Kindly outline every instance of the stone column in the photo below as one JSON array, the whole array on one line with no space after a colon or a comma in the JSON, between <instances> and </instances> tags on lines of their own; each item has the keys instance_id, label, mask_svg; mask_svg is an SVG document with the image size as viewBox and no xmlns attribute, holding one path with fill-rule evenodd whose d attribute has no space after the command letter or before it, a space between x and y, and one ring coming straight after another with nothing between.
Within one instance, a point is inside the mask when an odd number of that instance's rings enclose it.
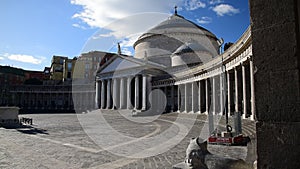
<instances>
[{"instance_id":1,"label":"stone column","mask_svg":"<svg viewBox=\"0 0 300 169\"><path fill-rule=\"evenodd\" d=\"M205 104L206 109L205 114L208 114L209 112L209 90L208 81L208 77L205 81L205 88L206 92L205 92L206 106Z\"/></svg>"},{"instance_id":2,"label":"stone column","mask_svg":"<svg viewBox=\"0 0 300 169\"><path fill-rule=\"evenodd\" d=\"M122 109L126 107L126 97L125 90L126 92L125 87L125 78L121 78L120 81L120 109Z\"/></svg>"},{"instance_id":3,"label":"stone column","mask_svg":"<svg viewBox=\"0 0 300 169\"><path fill-rule=\"evenodd\" d=\"M183 108L185 108L184 112L187 113L188 113L188 90L187 86L188 88L187 84L188 86L187 82L185 85L184 83L185 91L185 102L184 103L185 107Z\"/></svg>"},{"instance_id":4,"label":"stone column","mask_svg":"<svg viewBox=\"0 0 300 169\"><path fill-rule=\"evenodd\" d=\"M212 97L213 111L212 109L213 114L216 114L216 83L215 85L216 81L215 83L215 77L212 77Z\"/></svg>"},{"instance_id":5,"label":"stone column","mask_svg":"<svg viewBox=\"0 0 300 169\"><path fill-rule=\"evenodd\" d=\"M132 77L131 76L127 78L127 109L132 109L131 96L132 98L131 93L131 83Z\"/></svg>"},{"instance_id":6,"label":"stone column","mask_svg":"<svg viewBox=\"0 0 300 169\"><path fill-rule=\"evenodd\" d=\"M79 93L79 99L80 97L79 102L79 103L80 107L79 105L81 112L84 108L84 101L83 96L83 92L82 89ZM58 92L56 92L56 97L55 95L56 101L56 109L58 109Z\"/></svg>"},{"instance_id":7,"label":"stone column","mask_svg":"<svg viewBox=\"0 0 300 169\"><path fill-rule=\"evenodd\" d=\"M135 108L136 110L139 109L139 98L140 100L139 91L139 77L138 74L135 78Z\"/></svg>"},{"instance_id":8,"label":"stone column","mask_svg":"<svg viewBox=\"0 0 300 169\"><path fill-rule=\"evenodd\" d=\"M210 77L212 78L212 99L211 104L213 104L212 106L212 110L208 112L208 116L209 130L210 135L214 130L215 129L214 126L214 121L215 107L216 103L215 105L215 79L214 77Z\"/></svg>"},{"instance_id":9,"label":"stone column","mask_svg":"<svg viewBox=\"0 0 300 169\"><path fill-rule=\"evenodd\" d=\"M101 108L104 109L105 107L105 100L106 102L105 97L106 92L105 94L106 88L105 80L102 80L101 91Z\"/></svg>"},{"instance_id":10,"label":"stone column","mask_svg":"<svg viewBox=\"0 0 300 169\"><path fill-rule=\"evenodd\" d=\"M178 110L176 111L180 112L181 106L181 98L180 89L180 85L178 85L177 90L177 100L178 104L177 102L178 106L177 104L178 108L177 106Z\"/></svg>"},{"instance_id":11,"label":"stone column","mask_svg":"<svg viewBox=\"0 0 300 169\"><path fill-rule=\"evenodd\" d=\"M202 98L201 85L201 81L199 81L198 84L198 107L199 111L198 111L200 115L202 112L201 108L202 104L202 102L201 104L202 100L201 96Z\"/></svg>"},{"instance_id":12,"label":"stone column","mask_svg":"<svg viewBox=\"0 0 300 169\"><path fill-rule=\"evenodd\" d=\"M108 79L107 82L107 103L106 108L109 109L111 108L111 79Z\"/></svg>"},{"instance_id":13,"label":"stone column","mask_svg":"<svg viewBox=\"0 0 300 169\"><path fill-rule=\"evenodd\" d=\"M79 105L78 103L79 106L78 106L80 110L84 109L81 107L83 107L82 96L82 91L79 91L78 94L78 99L79 97L78 101ZM55 109L57 109L57 104L58 106L57 102L57 99L58 95L56 91L54 98L55 98ZM104 81L105 86L106 84L106 82ZM105 106L105 103L104 104Z\"/></svg>"},{"instance_id":14,"label":"stone column","mask_svg":"<svg viewBox=\"0 0 300 169\"><path fill-rule=\"evenodd\" d=\"M192 86L191 87L192 101L192 113L195 113L197 110L196 111L197 107L197 96L198 90L196 89L197 87L197 83L196 82L192 82L191 84Z\"/></svg>"},{"instance_id":15,"label":"stone column","mask_svg":"<svg viewBox=\"0 0 300 169\"><path fill-rule=\"evenodd\" d=\"M220 114L223 115L224 111L224 85L223 80L224 78L223 77L224 73L221 73L220 76Z\"/></svg>"},{"instance_id":16,"label":"stone column","mask_svg":"<svg viewBox=\"0 0 300 169\"><path fill-rule=\"evenodd\" d=\"M171 112L174 112L175 107L174 104L175 106L174 92L174 85L172 85L171 88Z\"/></svg>"},{"instance_id":17,"label":"stone column","mask_svg":"<svg viewBox=\"0 0 300 169\"><path fill-rule=\"evenodd\" d=\"M243 94L243 118L245 119L247 116L247 106L246 93L247 95L246 90L246 77L245 70L245 66L243 63L242 68L242 78Z\"/></svg>"},{"instance_id":18,"label":"stone column","mask_svg":"<svg viewBox=\"0 0 300 169\"><path fill-rule=\"evenodd\" d=\"M117 79L115 79L117 78L113 79L113 108L118 109L118 104L117 103L119 99L117 96L117 91L118 93L117 88Z\"/></svg>"},{"instance_id":19,"label":"stone column","mask_svg":"<svg viewBox=\"0 0 300 169\"><path fill-rule=\"evenodd\" d=\"M254 74L255 82L255 96L256 116L257 156L258 168L263 169L279 168L294 169L299 168L300 164L299 155L299 140L300 118L299 114L300 110L300 50L300 4L299 0L294 0L276 1L276 3L270 3L270 1L250 0L250 14L252 19L251 30L253 57L253 62L258 71Z\"/></svg>"},{"instance_id":20,"label":"stone column","mask_svg":"<svg viewBox=\"0 0 300 169\"><path fill-rule=\"evenodd\" d=\"M230 98L231 94L230 91L231 93L230 86L230 74L228 70L227 75L227 91L228 95L227 99L228 103L228 108L227 111L229 116L231 112L231 96Z\"/></svg>"},{"instance_id":21,"label":"stone column","mask_svg":"<svg viewBox=\"0 0 300 169\"><path fill-rule=\"evenodd\" d=\"M146 110L147 106L147 78L144 74L142 77L142 110Z\"/></svg>"},{"instance_id":22,"label":"stone column","mask_svg":"<svg viewBox=\"0 0 300 169\"><path fill-rule=\"evenodd\" d=\"M239 112L238 101L239 97L238 99L238 74L236 66L234 69L235 79L235 112Z\"/></svg>"},{"instance_id":23,"label":"stone column","mask_svg":"<svg viewBox=\"0 0 300 169\"><path fill-rule=\"evenodd\" d=\"M153 100L152 95L150 95L152 89L152 85L151 80L152 82L152 77L150 76L145 76L147 77L146 80L146 109L150 109L150 106L153 106L149 103L152 103Z\"/></svg>"},{"instance_id":24,"label":"stone column","mask_svg":"<svg viewBox=\"0 0 300 169\"><path fill-rule=\"evenodd\" d=\"M253 64L253 60L251 56L250 61L250 77L251 93L251 114L250 119L253 120L254 120L255 116L255 112L256 114L255 109L256 109L255 106L255 96L254 81L254 75Z\"/></svg>"}]
</instances>

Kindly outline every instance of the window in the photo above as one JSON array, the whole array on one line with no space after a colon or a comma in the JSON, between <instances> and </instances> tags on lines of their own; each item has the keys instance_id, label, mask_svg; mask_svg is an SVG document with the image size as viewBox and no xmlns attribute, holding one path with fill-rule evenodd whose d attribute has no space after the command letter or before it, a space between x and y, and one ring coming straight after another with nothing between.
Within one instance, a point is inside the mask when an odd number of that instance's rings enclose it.
<instances>
[{"instance_id":1,"label":"window","mask_svg":"<svg viewBox=\"0 0 300 169\"><path fill-rule=\"evenodd\" d=\"M86 70L90 69L90 67L89 63L87 63L86 62L85 67Z\"/></svg>"},{"instance_id":2,"label":"window","mask_svg":"<svg viewBox=\"0 0 300 169\"><path fill-rule=\"evenodd\" d=\"M68 66L68 71L71 71L72 69L72 63L70 62L68 62L67 68Z\"/></svg>"},{"instance_id":3,"label":"window","mask_svg":"<svg viewBox=\"0 0 300 169\"><path fill-rule=\"evenodd\" d=\"M56 65L58 66L54 67L54 71L57 72L62 72L63 70L63 69L62 65Z\"/></svg>"}]
</instances>

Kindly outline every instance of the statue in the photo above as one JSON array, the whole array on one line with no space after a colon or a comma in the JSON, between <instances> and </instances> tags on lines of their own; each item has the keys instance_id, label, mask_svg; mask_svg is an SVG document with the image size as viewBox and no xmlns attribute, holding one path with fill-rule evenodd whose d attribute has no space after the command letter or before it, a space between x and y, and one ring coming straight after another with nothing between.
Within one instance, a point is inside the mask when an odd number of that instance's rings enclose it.
<instances>
[{"instance_id":1,"label":"statue","mask_svg":"<svg viewBox=\"0 0 300 169\"><path fill-rule=\"evenodd\" d=\"M207 141L205 141L198 137L199 138L191 138L190 143L187 148L186 153L185 163L187 167L185 168L196 169L253 169L257 167L254 167L250 164L246 163L244 160L226 157L219 156L211 153L207 150Z\"/></svg>"}]
</instances>

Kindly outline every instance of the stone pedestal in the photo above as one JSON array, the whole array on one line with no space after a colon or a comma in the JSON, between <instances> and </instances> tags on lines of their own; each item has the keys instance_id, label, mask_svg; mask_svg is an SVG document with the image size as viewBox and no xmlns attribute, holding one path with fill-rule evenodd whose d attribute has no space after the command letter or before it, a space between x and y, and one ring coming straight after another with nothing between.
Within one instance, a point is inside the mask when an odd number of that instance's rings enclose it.
<instances>
[{"instance_id":1,"label":"stone pedestal","mask_svg":"<svg viewBox=\"0 0 300 169\"><path fill-rule=\"evenodd\" d=\"M0 107L0 126L7 127L14 127L19 125L19 117L18 119L19 112L19 108L17 107Z\"/></svg>"}]
</instances>

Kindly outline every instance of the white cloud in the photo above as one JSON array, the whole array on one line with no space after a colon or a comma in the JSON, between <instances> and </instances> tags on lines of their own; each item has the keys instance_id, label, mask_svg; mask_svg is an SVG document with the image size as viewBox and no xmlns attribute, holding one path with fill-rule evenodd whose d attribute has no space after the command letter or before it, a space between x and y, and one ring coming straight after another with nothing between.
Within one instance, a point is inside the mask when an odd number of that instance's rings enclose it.
<instances>
[{"instance_id":1,"label":"white cloud","mask_svg":"<svg viewBox=\"0 0 300 169\"><path fill-rule=\"evenodd\" d=\"M195 10L199 8L205 8L206 6L206 4L205 3L198 0L186 0L185 3L185 8L188 10Z\"/></svg>"},{"instance_id":2,"label":"white cloud","mask_svg":"<svg viewBox=\"0 0 300 169\"><path fill-rule=\"evenodd\" d=\"M93 50L108 50L111 45L115 45L114 42L121 42L122 45L127 46L131 46L137 39L142 33L144 33L151 28L164 20L166 20L169 14L161 13L143 13L141 14L133 15L116 21L111 23L100 29L91 37L82 50L86 52Z\"/></svg>"},{"instance_id":3,"label":"white cloud","mask_svg":"<svg viewBox=\"0 0 300 169\"><path fill-rule=\"evenodd\" d=\"M81 25L77 23L73 24L72 25L72 26L78 28L86 30L87 28L82 25Z\"/></svg>"},{"instance_id":4,"label":"white cloud","mask_svg":"<svg viewBox=\"0 0 300 169\"><path fill-rule=\"evenodd\" d=\"M109 37L113 36L113 33L109 32L111 33L101 34L99 34L92 37L94 39L96 39L104 37Z\"/></svg>"},{"instance_id":5,"label":"white cloud","mask_svg":"<svg viewBox=\"0 0 300 169\"><path fill-rule=\"evenodd\" d=\"M209 0L209 4L211 5L223 3L225 1L221 0Z\"/></svg>"},{"instance_id":6,"label":"white cloud","mask_svg":"<svg viewBox=\"0 0 300 169\"><path fill-rule=\"evenodd\" d=\"M182 4L181 0L142 0L131 0L130 2L126 2L121 0L71 0L71 4L82 6L83 10L73 15L73 18L77 18L81 20L88 25L92 27L96 27L101 28L116 20L136 14L141 13L150 12L169 13L173 9L175 5L181 6Z\"/></svg>"},{"instance_id":7,"label":"white cloud","mask_svg":"<svg viewBox=\"0 0 300 169\"><path fill-rule=\"evenodd\" d=\"M210 17L205 16L203 17L199 18L201 19L196 19L196 21L200 24L208 24L212 22L212 18Z\"/></svg>"},{"instance_id":8,"label":"white cloud","mask_svg":"<svg viewBox=\"0 0 300 169\"><path fill-rule=\"evenodd\" d=\"M0 60L4 60L4 57L0 57Z\"/></svg>"},{"instance_id":9,"label":"white cloud","mask_svg":"<svg viewBox=\"0 0 300 169\"><path fill-rule=\"evenodd\" d=\"M18 54L10 54L6 53L5 55L4 53L4 57L8 58L10 60L21 62L35 64L40 64L47 58L43 57L35 57L30 55Z\"/></svg>"},{"instance_id":10,"label":"white cloud","mask_svg":"<svg viewBox=\"0 0 300 169\"><path fill-rule=\"evenodd\" d=\"M137 38L133 38L132 35L140 34L143 33L164 20L169 16L171 11L173 13L175 5L180 6L184 6L184 1L180 0L132 0L129 2L118 0L71 0L71 4L81 6L82 10L77 12L73 16L73 18L79 22L72 26L79 27L83 23L90 27L95 28L102 28L91 38L89 43L88 41L83 49L86 52L92 49L95 50L99 50L97 46L102 46L110 42L108 41L114 38L116 39L113 41L121 41L123 46L128 46L134 42ZM122 40L128 38L125 42Z\"/></svg>"},{"instance_id":11,"label":"white cloud","mask_svg":"<svg viewBox=\"0 0 300 169\"><path fill-rule=\"evenodd\" d=\"M219 16L230 15L236 14L240 12L239 9L237 9L230 5L226 4L222 4L218 5L212 8L213 11L217 13L216 14Z\"/></svg>"}]
</instances>

